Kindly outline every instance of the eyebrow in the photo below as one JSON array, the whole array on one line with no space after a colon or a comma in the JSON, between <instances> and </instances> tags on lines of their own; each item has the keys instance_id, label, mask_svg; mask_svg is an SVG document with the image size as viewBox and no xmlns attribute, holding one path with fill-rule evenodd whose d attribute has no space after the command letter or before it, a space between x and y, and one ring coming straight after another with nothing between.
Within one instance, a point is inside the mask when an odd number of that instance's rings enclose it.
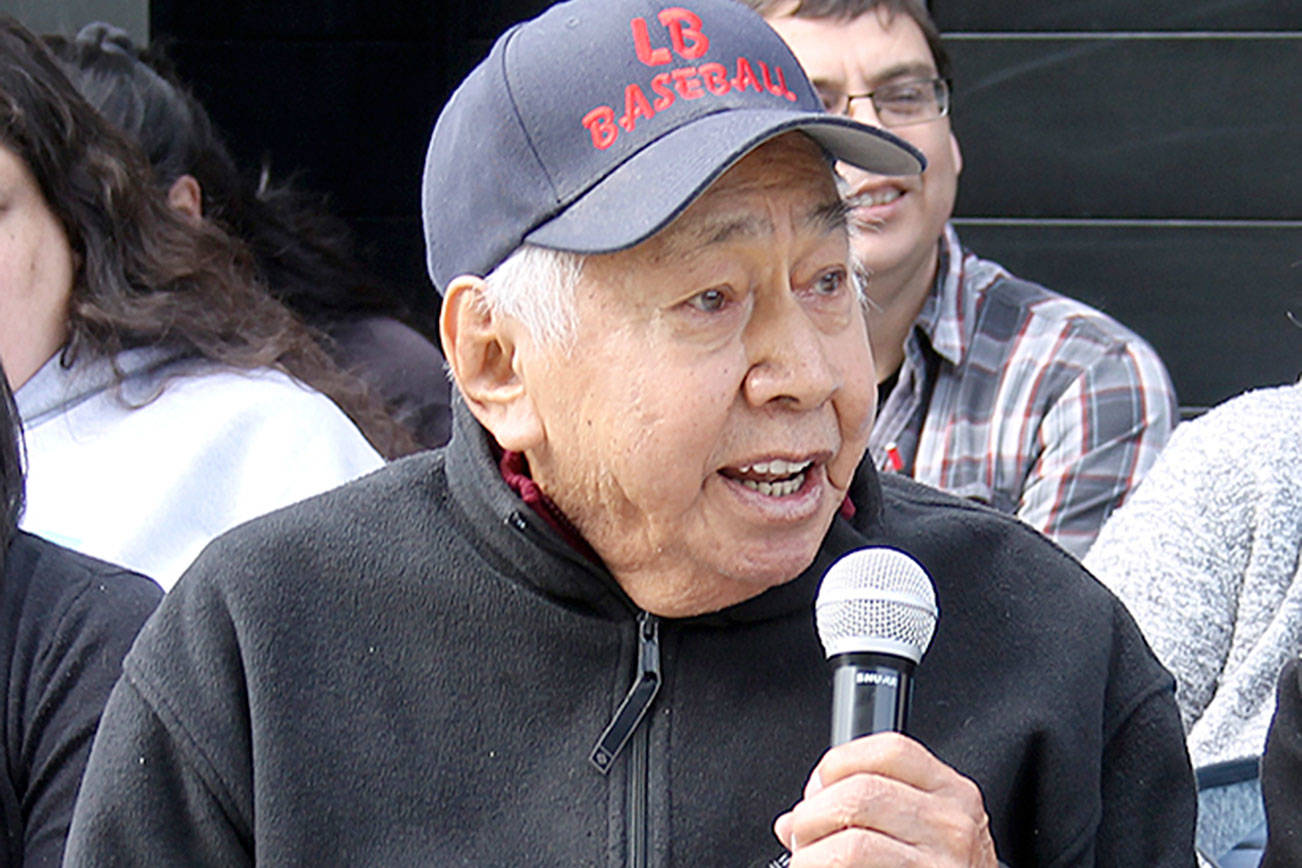
<instances>
[{"instance_id":1,"label":"eyebrow","mask_svg":"<svg viewBox=\"0 0 1302 868\"><path fill-rule=\"evenodd\" d=\"M804 226L822 234L828 234L835 231L847 229L851 207L846 201L838 197L837 199L824 202L807 215L803 222Z\"/></svg>"},{"instance_id":2,"label":"eyebrow","mask_svg":"<svg viewBox=\"0 0 1302 868\"><path fill-rule=\"evenodd\" d=\"M775 229L767 216L748 215L748 216L725 218L716 222L707 221L700 229L704 230L699 234L706 236L697 246L702 247L724 243L740 238L752 238L772 234Z\"/></svg>"},{"instance_id":3,"label":"eyebrow","mask_svg":"<svg viewBox=\"0 0 1302 868\"><path fill-rule=\"evenodd\" d=\"M922 77L929 78L934 77L938 74L933 63L923 61L908 61L891 66L875 74L867 89L872 90L886 83L905 78ZM829 79L820 77L816 77L811 80L816 88L841 90L844 86Z\"/></svg>"},{"instance_id":4,"label":"eyebrow","mask_svg":"<svg viewBox=\"0 0 1302 868\"><path fill-rule=\"evenodd\" d=\"M884 83L907 77L933 77L938 75L934 65L928 62L914 61L894 65L882 71L875 77L874 88Z\"/></svg>"}]
</instances>

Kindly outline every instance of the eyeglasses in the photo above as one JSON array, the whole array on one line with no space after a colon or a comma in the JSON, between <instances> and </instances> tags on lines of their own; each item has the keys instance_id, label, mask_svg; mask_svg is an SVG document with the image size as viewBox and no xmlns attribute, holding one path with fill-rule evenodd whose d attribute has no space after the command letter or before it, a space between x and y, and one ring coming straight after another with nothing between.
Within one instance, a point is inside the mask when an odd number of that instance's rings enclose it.
<instances>
[{"instance_id":1,"label":"eyeglasses","mask_svg":"<svg viewBox=\"0 0 1302 868\"><path fill-rule=\"evenodd\" d=\"M870 99L877 117L884 127L901 127L933 120L948 114L950 106L950 84L948 79L938 78L906 81L887 84L865 93L849 94L824 87L816 88L825 109L831 114L849 115L852 101L860 99Z\"/></svg>"}]
</instances>

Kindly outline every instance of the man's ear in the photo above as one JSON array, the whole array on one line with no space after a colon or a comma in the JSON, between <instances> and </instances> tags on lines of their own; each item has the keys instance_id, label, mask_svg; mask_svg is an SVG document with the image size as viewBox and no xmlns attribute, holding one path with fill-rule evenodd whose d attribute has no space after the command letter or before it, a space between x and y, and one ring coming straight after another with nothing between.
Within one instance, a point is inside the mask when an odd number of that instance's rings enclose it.
<instances>
[{"instance_id":1,"label":"man's ear","mask_svg":"<svg viewBox=\"0 0 1302 868\"><path fill-rule=\"evenodd\" d=\"M456 383L475 417L492 434L503 449L522 452L540 445L544 440L543 426L520 373L521 354L530 338L519 321L493 312L484 295L484 281L478 277L464 275L454 279L447 288L440 315L440 333L445 355Z\"/></svg>"},{"instance_id":2,"label":"man's ear","mask_svg":"<svg viewBox=\"0 0 1302 868\"><path fill-rule=\"evenodd\" d=\"M167 192L167 199L169 206L183 214L193 222L197 222L203 219L202 196L202 189L196 178L188 174L183 174L175 180Z\"/></svg>"}]
</instances>

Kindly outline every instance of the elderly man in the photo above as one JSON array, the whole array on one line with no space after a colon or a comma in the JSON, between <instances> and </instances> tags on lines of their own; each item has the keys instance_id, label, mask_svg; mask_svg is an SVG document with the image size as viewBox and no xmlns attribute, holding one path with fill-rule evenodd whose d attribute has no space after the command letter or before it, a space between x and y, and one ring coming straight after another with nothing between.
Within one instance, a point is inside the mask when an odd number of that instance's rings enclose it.
<instances>
[{"instance_id":1,"label":"elderly man","mask_svg":"<svg viewBox=\"0 0 1302 868\"><path fill-rule=\"evenodd\" d=\"M894 177L843 166L856 227L853 251L871 275L867 291L873 305L869 320L881 405L869 446L878 469L902 472L918 480L1019 516L1077 556L1084 555L1103 523L1156 458L1175 422L1175 396L1163 363L1143 340L1097 310L1011 275L999 265L963 250L950 220L963 159L949 123L949 60L922 0L748 0L789 43L828 109L889 130L922 151L929 165L919 177Z\"/></svg>"},{"instance_id":2,"label":"elderly man","mask_svg":"<svg viewBox=\"0 0 1302 868\"><path fill-rule=\"evenodd\" d=\"M431 277L445 293L441 333L461 398L452 444L235 531L208 550L145 629L106 712L73 824L69 864L648 865L720 866L762 863L791 847L793 865L1189 864L1193 794L1169 677L1155 662L1122 607L1063 553L1014 520L860 466L875 409L872 365L831 158L890 174L918 171L918 154L880 131L825 114L791 54L759 17L731 0L575 0L508 32L447 105L431 139L423 196ZM845 551L885 543L913 554L933 575L943 617L916 675L911 735L876 734L827 751L829 682L810 609L820 576Z\"/></svg>"}]
</instances>

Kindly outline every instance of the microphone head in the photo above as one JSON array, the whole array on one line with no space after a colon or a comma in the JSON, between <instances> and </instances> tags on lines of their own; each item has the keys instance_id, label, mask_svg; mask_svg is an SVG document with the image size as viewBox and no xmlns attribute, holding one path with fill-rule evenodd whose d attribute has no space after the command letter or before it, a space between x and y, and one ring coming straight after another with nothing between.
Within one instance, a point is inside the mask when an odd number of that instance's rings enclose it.
<instances>
[{"instance_id":1,"label":"microphone head","mask_svg":"<svg viewBox=\"0 0 1302 868\"><path fill-rule=\"evenodd\" d=\"M820 640L828 658L841 654L861 652L888 654L906 658L918 664L932 639L938 615L933 584L923 567L909 555L891 548L875 547L854 551L844 556L829 569L820 586L815 603L815 619Z\"/></svg>"}]
</instances>

